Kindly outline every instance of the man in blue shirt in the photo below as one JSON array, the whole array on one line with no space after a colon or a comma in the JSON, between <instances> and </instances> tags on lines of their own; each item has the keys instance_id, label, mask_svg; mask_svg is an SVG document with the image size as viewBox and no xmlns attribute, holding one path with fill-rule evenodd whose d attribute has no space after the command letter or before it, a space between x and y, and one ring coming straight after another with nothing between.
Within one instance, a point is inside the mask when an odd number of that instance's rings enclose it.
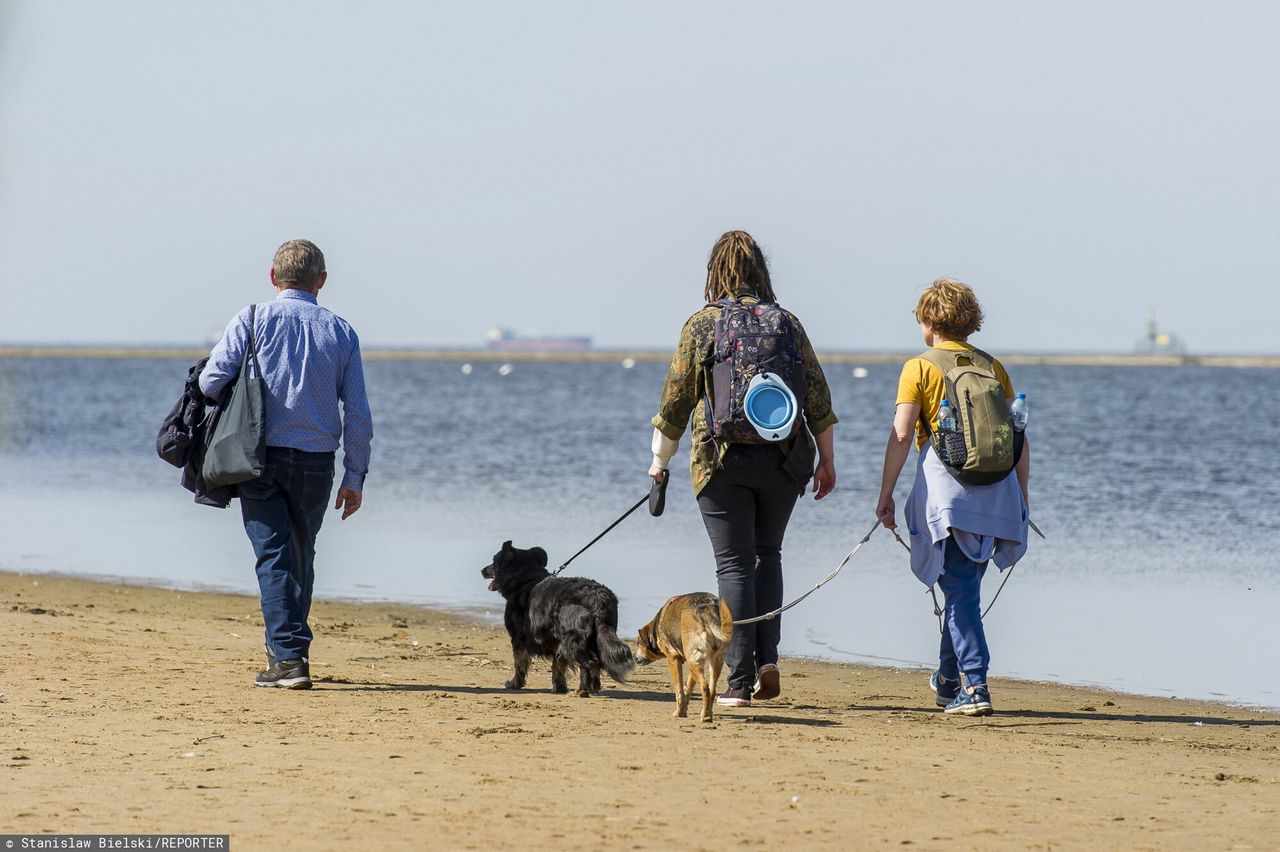
<instances>
[{"instance_id":1,"label":"man in blue shirt","mask_svg":"<svg viewBox=\"0 0 1280 852\"><path fill-rule=\"evenodd\" d=\"M357 334L346 321L318 305L316 296L327 280L323 253L308 240L290 240L277 249L270 273L277 299L257 306L254 332L265 388L266 467L261 477L237 486L245 529L255 551L269 667L256 676L257 687L310 688L308 657L312 633L307 623L314 580L314 547L332 489L335 456L340 440L344 451L344 472L335 505L344 520L360 508L369 459L372 428ZM231 321L198 379L202 392L217 398L238 375L249 340L249 308L245 308Z\"/></svg>"}]
</instances>

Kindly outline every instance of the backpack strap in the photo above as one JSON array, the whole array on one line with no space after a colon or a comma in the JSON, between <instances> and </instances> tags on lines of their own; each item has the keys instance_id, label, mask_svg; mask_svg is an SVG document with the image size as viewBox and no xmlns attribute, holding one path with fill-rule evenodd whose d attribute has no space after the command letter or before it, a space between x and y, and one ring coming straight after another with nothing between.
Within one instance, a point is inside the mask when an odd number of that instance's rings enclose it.
<instances>
[{"instance_id":1,"label":"backpack strap","mask_svg":"<svg viewBox=\"0 0 1280 852\"><path fill-rule=\"evenodd\" d=\"M776 301L769 301L761 298L752 293L747 293L734 297L730 297L706 303L706 307L714 307L725 308L729 307L742 306L742 298L749 297L757 300L755 304L762 305L777 305Z\"/></svg>"},{"instance_id":2,"label":"backpack strap","mask_svg":"<svg viewBox=\"0 0 1280 852\"><path fill-rule=\"evenodd\" d=\"M995 360L990 354L983 350L975 348L966 352L957 354L963 356L967 355L972 364L995 376Z\"/></svg>"},{"instance_id":3,"label":"backpack strap","mask_svg":"<svg viewBox=\"0 0 1280 852\"><path fill-rule=\"evenodd\" d=\"M919 354L917 357L937 367L944 375L952 369L959 365L957 356L968 353L932 347Z\"/></svg>"},{"instance_id":4,"label":"backpack strap","mask_svg":"<svg viewBox=\"0 0 1280 852\"><path fill-rule=\"evenodd\" d=\"M946 373L960 365L958 357L968 353L932 347L915 357L917 357L935 366L942 373L945 386ZM933 433L930 420L922 407L919 416L926 437L932 437Z\"/></svg>"}]
</instances>

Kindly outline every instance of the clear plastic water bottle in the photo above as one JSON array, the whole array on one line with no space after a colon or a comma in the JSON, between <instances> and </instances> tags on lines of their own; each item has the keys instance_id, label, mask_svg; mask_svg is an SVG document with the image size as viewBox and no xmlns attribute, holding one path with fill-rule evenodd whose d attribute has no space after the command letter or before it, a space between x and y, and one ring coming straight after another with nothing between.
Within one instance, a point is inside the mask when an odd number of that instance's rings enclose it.
<instances>
[{"instance_id":1,"label":"clear plastic water bottle","mask_svg":"<svg viewBox=\"0 0 1280 852\"><path fill-rule=\"evenodd\" d=\"M938 415L939 432L957 432L957 426L956 420L950 408L948 400L944 398L941 402Z\"/></svg>"},{"instance_id":2,"label":"clear plastic water bottle","mask_svg":"<svg viewBox=\"0 0 1280 852\"><path fill-rule=\"evenodd\" d=\"M1029 408L1025 393L1018 392L1010 408L1012 417L1013 427L1016 431L1021 432L1025 430L1029 417Z\"/></svg>"}]
</instances>

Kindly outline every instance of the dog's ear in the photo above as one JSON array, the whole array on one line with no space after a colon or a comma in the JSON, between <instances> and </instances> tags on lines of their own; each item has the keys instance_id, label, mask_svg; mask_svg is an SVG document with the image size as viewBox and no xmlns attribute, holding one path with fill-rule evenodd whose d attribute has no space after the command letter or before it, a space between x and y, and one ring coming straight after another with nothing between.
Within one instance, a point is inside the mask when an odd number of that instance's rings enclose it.
<instances>
[{"instance_id":1,"label":"dog's ear","mask_svg":"<svg viewBox=\"0 0 1280 852\"><path fill-rule=\"evenodd\" d=\"M646 663L651 656L654 659L661 657L663 652L658 648L655 638L655 630L654 625L652 622L641 627L638 632L637 641L637 645L644 653L641 655L645 657Z\"/></svg>"},{"instance_id":2,"label":"dog's ear","mask_svg":"<svg viewBox=\"0 0 1280 852\"><path fill-rule=\"evenodd\" d=\"M548 563L548 556L545 550L540 547L533 547L528 552L535 560L539 567L545 568Z\"/></svg>"}]
</instances>

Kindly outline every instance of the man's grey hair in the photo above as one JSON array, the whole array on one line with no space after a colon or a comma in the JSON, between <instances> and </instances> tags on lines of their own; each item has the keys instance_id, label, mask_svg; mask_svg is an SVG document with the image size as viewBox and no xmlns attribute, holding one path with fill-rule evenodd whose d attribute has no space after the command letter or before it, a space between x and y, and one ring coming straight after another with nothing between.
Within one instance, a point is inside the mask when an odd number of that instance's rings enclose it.
<instances>
[{"instance_id":1,"label":"man's grey hair","mask_svg":"<svg viewBox=\"0 0 1280 852\"><path fill-rule=\"evenodd\" d=\"M323 252L309 240L299 239L286 241L276 251L272 264L275 280L279 285L306 288L313 288L321 273L325 272L325 262Z\"/></svg>"}]
</instances>

